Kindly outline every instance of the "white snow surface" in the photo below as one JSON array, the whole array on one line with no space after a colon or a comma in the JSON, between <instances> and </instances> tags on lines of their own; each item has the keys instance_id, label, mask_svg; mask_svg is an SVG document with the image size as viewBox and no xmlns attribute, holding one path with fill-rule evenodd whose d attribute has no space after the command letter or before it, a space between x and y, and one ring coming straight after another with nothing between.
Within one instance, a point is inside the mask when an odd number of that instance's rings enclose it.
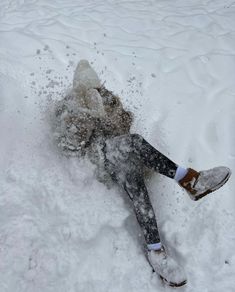
<instances>
[{"instance_id":1,"label":"white snow surface","mask_svg":"<svg viewBox=\"0 0 235 292\"><path fill-rule=\"evenodd\" d=\"M158 0L115 1L91 0L0 0L0 203L0 292L134 292L173 291L170 287L164 286L161 281L151 270L142 250L143 240L128 198L118 187L109 188L95 180L94 167L89 161L64 157L53 142L51 128L47 116L53 101L60 100L72 84L74 71L79 60L87 59L97 72L102 83L121 97L126 108L134 112L135 120L132 131L141 134L156 147L182 166L195 168L199 170L225 164L235 172L235 30L235 4L233 0ZM233 292L235 269L235 214L234 175L223 188L198 202L191 201L187 194L173 181L156 174L147 184L158 222L162 240L168 251L185 269L189 283L179 291L202 292Z\"/></svg>"}]
</instances>

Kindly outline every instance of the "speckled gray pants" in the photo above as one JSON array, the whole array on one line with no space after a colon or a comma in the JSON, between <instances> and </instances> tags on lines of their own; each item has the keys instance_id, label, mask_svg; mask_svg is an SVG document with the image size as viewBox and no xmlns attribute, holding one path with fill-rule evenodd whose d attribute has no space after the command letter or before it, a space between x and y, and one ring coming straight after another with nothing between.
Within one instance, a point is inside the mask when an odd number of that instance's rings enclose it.
<instances>
[{"instance_id":1,"label":"speckled gray pants","mask_svg":"<svg viewBox=\"0 0 235 292\"><path fill-rule=\"evenodd\" d=\"M106 169L108 172L117 183L122 186L129 196L133 203L134 210L147 244L159 243L160 239L155 214L149 198L147 189L145 185L143 172L145 167L152 169L170 178L174 178L177 169L177 165L158 151L139 135L137 134L128 134L109 139L105 143L104 151L106 159L105 164Z\"/></svg>"}]
</instances>

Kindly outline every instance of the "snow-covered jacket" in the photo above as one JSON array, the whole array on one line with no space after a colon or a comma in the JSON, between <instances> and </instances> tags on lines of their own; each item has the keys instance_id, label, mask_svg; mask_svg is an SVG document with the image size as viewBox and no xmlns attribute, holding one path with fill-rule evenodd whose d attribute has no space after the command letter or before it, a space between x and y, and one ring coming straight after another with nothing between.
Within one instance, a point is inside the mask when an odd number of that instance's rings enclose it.
<instances>
[{"instance_id":1,"label":"snow-covered jacket","mask_svg":"<svg viewBox=\"0 0 235 292\"><path fill-rule=\"evenodd\" d=\"M74 74L73 87L64 98L56 104L55 114L56 118L55 127L55 137L60 148L69 155L81 156L94 151L105 139L124 134L129 133L132 120L132 117L130 113L124 110L119 98L106 89L101 83L96 73L87 60L80 60Z\"/></svg>"}]
</instances>

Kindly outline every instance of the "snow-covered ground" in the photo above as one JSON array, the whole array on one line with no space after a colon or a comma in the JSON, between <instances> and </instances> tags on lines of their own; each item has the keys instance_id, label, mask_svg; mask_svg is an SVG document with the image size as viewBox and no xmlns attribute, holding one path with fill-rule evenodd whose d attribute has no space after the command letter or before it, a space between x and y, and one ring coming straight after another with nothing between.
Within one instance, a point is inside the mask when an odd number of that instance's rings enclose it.
<instances>
[{"instance_id":1,"label":"snow-covered ground","mask_svg":"<svg viewBox=\"0 0 235 292\"><path fill-rule=\"evenodd\" d=\"M126 107L135 113L133 132L140 133L154 145L181 165L198 169L205 169L219 165L229 166L235 174L235 2L231 0L145 0L127 1L101 0L1 0L0 5L0 292L135 292L172 291L153 274L142 252L142 240L131 205L125 195L116 187L109 189L95 179L94 167L87 161L63 157L52 141L52 134L47 116L52 101L60 99L66 89L71 85L74 69L79 59L88 59L108 88L120 95ZM163 241L172 255L184 266L188 277L188 285L180 290L194 292L234 292L235 279L235 216L234 177L219 191L198 202L194 202L172 181L156 174L148 183L151 198L156 212Z\"/></svg>"}]
</instances>

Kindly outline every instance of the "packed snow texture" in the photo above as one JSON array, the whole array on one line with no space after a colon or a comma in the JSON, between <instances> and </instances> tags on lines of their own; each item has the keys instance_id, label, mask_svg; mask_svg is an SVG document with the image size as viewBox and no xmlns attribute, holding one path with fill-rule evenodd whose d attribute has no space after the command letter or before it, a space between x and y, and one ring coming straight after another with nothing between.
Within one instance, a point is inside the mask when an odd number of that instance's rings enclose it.
<instances>
[{"instance_id":1,"label":"packed snow texture","mask_svg":"<svg viewBox=\"0 0 235 292\"><path fill-rule=\"evenodd\" d=\"M202 0L118 1L2 0L0 4L0 120L1 124L0 163L0 292L84 292L132 292L173 291L168 287L164 287L147 262L142 249L142 238L130 202L124 193L116 186L109 189L95 179L94 166L87 160L63 156L53 141L48 114L54 101L61 100L71 86L77 62L82 59L87 59L98 74L100 82L120 96L126 107L134 113L135 119L132 131L142 135L157 148L182 166L204 170L219 165L226 165L235 171L235 138L234 134L235 112L235 34L235 5L233 0L217 1ZM156 174L147 184L158 221L163 243L186 271L188 283L182 291L199 292L234 292L235 254L235 205L233 176L223 188L198 202L193 202L175 182Z\"/></svg>"}]
</instances>

